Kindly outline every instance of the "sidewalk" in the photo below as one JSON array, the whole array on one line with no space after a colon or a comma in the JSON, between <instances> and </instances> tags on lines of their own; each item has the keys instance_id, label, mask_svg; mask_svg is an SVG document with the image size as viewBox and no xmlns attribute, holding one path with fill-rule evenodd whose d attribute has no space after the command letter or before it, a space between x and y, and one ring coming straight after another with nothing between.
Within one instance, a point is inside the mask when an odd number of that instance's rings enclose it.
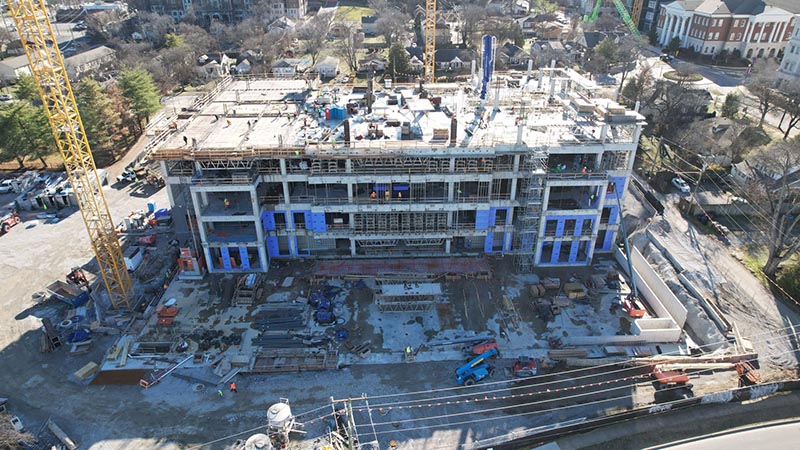
<instances>
[{"instance_id":1,"label":"sidewalk","mask_svg":"<svg viewBox=\"0 0 800 450\"><path fill-rule=\"evenodd\" d=\"M786 394L781 394L746 404L737 403L704 405L682 410L660 414L652 417L624 422L586 433L564 437L556 441L561 450L613 450L640 449L662 445L754 424L799 417L800 391Z\"/></svg>"}]
</instances>

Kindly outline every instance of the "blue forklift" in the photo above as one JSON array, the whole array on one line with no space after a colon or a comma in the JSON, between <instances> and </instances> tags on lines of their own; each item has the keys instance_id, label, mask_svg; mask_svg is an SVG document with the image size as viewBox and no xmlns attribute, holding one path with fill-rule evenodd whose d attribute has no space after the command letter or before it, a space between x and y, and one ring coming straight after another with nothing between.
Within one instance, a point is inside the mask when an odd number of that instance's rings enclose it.
<instances>
[{"instance_id":1,"label":"blue forklift","mask_svg":"<svg viewBox=\"0 0 800 450\"><path fill-rule=\"evenodd\" d=\"M494 367L487 362L490 358L496 358L499 354L497 348L490 348L490 349L469 361L455 371L455 379L458 385L470 386L494 374Z\"/></svg>"}]
</instances>

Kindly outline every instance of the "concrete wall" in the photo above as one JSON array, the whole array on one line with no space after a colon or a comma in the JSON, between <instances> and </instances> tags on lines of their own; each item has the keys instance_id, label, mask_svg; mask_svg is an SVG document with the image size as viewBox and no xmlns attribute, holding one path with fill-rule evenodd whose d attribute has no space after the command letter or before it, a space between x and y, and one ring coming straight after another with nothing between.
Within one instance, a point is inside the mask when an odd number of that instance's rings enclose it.
<instances>
[{"instance_id":1,"label":"concrete wall","mask_svg":"<svg viewBox=\"0 0 800 450\"><path fill-rule=\"evenodd\" d=\"M659 317L671 317L681 329L686 322L687 310L636 248L632 248L632 259L635 274L633 276L642 295L657 315ZM628 265L627 259L620 249L616 250L616 259L627 272Z\"/></svg>"}]
</instances>

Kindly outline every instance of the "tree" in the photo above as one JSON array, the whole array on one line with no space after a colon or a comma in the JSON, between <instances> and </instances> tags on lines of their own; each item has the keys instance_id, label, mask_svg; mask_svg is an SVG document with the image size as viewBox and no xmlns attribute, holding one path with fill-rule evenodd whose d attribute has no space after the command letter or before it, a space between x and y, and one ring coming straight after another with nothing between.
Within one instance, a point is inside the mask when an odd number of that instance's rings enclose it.
<instances>
[{"instance_id":1,"label":"tree","mask_svg":"<svg viewBox=\"0 0 800 450\"><path fill-rule=\"evenodd\" d=\"M757 99L757 108L760 115L758 127L762 128L767 114L775 109L780 97L780 93L775 89L777 81L777 72L772 64L766 64L746 81L745 85L749 91Z\"/></svg>"},{"instance_id":2,"label":"tree","mask_svg":"<svg viewBox=\"0 0 800 450\"><path fill-rule=\"evenodd\" d=\"M694 120L699 116L703 116L707 113L708 101L708 93L703 90L693 88L684 81L675 82L664 80L657 80L653 85L650 91L641 98L641 103L653 117L649 122L654 125L653 131L655 135L668 136L685 124Z\"/></svg>"},{"instance_id":3,"label":"tree","mask_svg":"<svg viewBox=\"0 0 800 450\"><path fill-rule=\"evenodd\" d=\"M791 130L797 126L800 121L800 81L796 80L792 80L781 84L780 89L781 94L777 102L777 106L784 111L784 116L781 121L782 126L783 120L788 116L789 121L786 125L783 136L784 140L788 139Z\"/></svg>"},{"instance_id":4,"label":"tree","mask_svg":"<svg viewBox=\"0 0 800 450\"><path fill-rule=\"evenodd\" d=\"M108 86L106 93L111 103L112 107L120 119L120 136L123 140L125 146L132 145L131 137L138 137L140 133L136 119L132 113L129 102L124 96L119 84L115 83Z\"/></svg>"},{"instance_id":5,"label":"tree","mask_svg":"<svg viewBox=\"0 0 800 450\"><path fill-rule=\"evenodd\" d=\"M138 17L144 39L151 43L154 47L158 48L164 46L167 34L174 32L175 26L175 20L170 16L147 12L139 12Z\"/></svg>"},{"instance_id":6,"label":"tree","mask_svg":"<svg viewBox=\"0 0 800 450\"><path fill-rule=\"evenodd\" d=\"M396 82L397 78L397 74L407 74L411 73L410 59L408 53L402 45L398 41L389 49L388 62L389 71L392 73L392 77Z\"/></svg>"},{"instance_id":7,"label":"tree","mask_svg":"<svg viewBox=\"0 0 800 450\"><path fill-rule=\"evenodd\" d=\"M768 217L766 242L768 253L767 260L762 269L765 275L774 277L782 263L792 257L800 248L800 234L796 233L795 229L800 219L800 198L792 185L792 179L789 175L800 166L800 142L796 141L781 141L770 149L760 154L754 164L758 164L757 177L748 190L757 198L753 199L765 207Z\"/></svg>"},{"instance_id":8,"label":"tree","mask_svg":"<svg viewBox=\"0 0 800 450\"><path fill-rule=\"evenodd\" d=\"M31 75L27 74L20 74L16 81L17 89L16 95L18 99L22 101L27 101L33 103L41 103L41 100L39 91L35 81Z\"/></svg>"},{"instance_id":9,"label":"tree","mask_svg":"<svg viewBox=\"0 0 800 450\"><path fill-rule=\"evenodd\" d=\"M589 60L588 69L593 75L599 75L607 73L616 60L616 56L619 49L618 45L612 38L607 38L596 45Z\"/></svg>"},{"instance_id":10,"label":"tree","mask_svg":"<svg viewBox=\"0 0 800 450\"><path fill-rule=\"evenodd\" d=\"M132 113L136 117L136 121L140 135L144 130L143 125L150 115L157 111L161 108L159 94L151 76L146 70L139 68L124 70L118 80L123 96L128 100Z\"/></svg>"},{"instance_id":11,"label":"tree","mask_svg":"<svg viewBox=\"0 0 800 450\"><path fill-rule=\"evenodd\" d=\"M553 3L548 0L534 0L531 4L531 12L535 12L539 14L543 14L554 13L558 11L559 7L557 4Z\"/></svg>"},{"instance_id":12,"label":"tree","mask_svg":"<svg viewBox=\"0 0 800 450\"><path fill-rule=\"evenodd\" d=\"M325 45L330 27L331 20L331 16L327 14L323 15L317 14L298 30L298 38L304 42L305 52L311 56L312 67L316 63L318 56Z\"/></svg>"},{"instance_id":13,"label":"tree","mask_svg":"<svg viewBox=\"0 0 800 450\"><path fill-rule=\"evenodd\" d=\"M338 55L342 57L350 70L353 72L357 71L358 67L358 58L359 52L363 45L363 34L354 26L348 26L342 39L336 41L335 45L335 49Z\"/></svg>"},{"instance_id":14,"label":"tree","mask_svg":"<svg viewBox=\"0 0 800 450\"><path fill-rule=\"evenodd\" d=\"M390 9L380 14L375 25L380 35L384 37L385 41L389 46L401 38L406 30L410 17L406 14L394 8L390 8Z\"/></svg>"},{"instance_id":15,"label":"tree","mask_svg":"<svg viewBox=\"0 0 800 450\"><path fill-rule=\"evenodd\" d=\"M11 422L11 415L4 412L0 414L0 449L14 449L19 448L20 442L25 442L31 444L36 442L35 436L27 432L18 432L13 426Z\"/></svg>"},{"instance_id":16,"label":"tree","mask_svg":"<svg viewBox=\"0 0 800 450\"><path fill-rule=\"evenodd\" d=\"M721 110L722 117L727 118L735 118L738 113L740 104L740 100L737 94L732 93L727 95Z\"/></svg>"},{"instance_id":17,"label":"tree","mask_svg":"<svg viewBox=\"0 0 800 450\"><path fill-rule=\"evenodd\" d=\"M216 44L215 41L207 31L199 26L188 23L180 23L178 26L177 31L180 36L187 47L194 51L194 55L198 56L216 48Z\"/></svg>"},{"instance_id":18,"label":"tree","mask_svg":"<svg viewBox=\"0 0 800 450\"><path fill-rule=\"evenodd\" d=\"M681 43L681 41L679 37L673 37L669 42L666 48L666 52L669 53L674 53L678 51L680 47Z\"/></svg>"},{"instance_id":19,"label":"tree","mask_svg":"<svg viewBox=\"0 0 800 450\"><path fill-rule=\"evenodd\" d=\"M620 83L618 89L618 93L624 84L630 71L636 68L639 59L645 44L644 40L639 36L629 34L621 38L616 51L613 56L613 65L620 68Z\"/></svg>"},{"instance_id":20,"label":"tree","mask_svg":"<svg viewBox=\"0 0 800 450\"><path fill-rule=\"evenodd\" d=\"M112 159L116 159L114 140L114 136L118 133L121 122L119 112L115 110L111 101L96 81L87 78L79 82L75 91L76 100L89 144L95 154L108 153Z\"/></svg>"},{"instance_id":21,"label":"tree","mask_svg":"<svg viewBox=\"0 0 800 450\"><path fill-rule=\"evenodd\" d=\"M165 46L168 48L173 48L180 47L184 45L184 40L182 36L177 34L169 33L165 35Z\"/></svg>"},{"instance_id":22,"label":"tree","mask_svg":"<svg viewBox=\"0 0 800 450\"><path fill-rule=\"evenodd\" d=\"M644 65L638 74L630 79L621 92L622 97L621 101L629 107L634 107L637 102L642 102L646 92L649 92L655 81L652 71L652 67L649 65Z\"/></svg>"},{"instance_id":23,"label":"tree","mask_svg":"<svg viewBox=\"0 0 800 450\"><path fill-rule=\"evenodd\" d=\"M476 5L467 5L459 10L458 16L462 45L469 48L473 46L473 38L478 29L479 25L487 16L486 8Z\"/></svg>"},{"instance_id":24,"label":"tree","mask_svg":"<svg viewBox=\"0 0 800 450\"><path fill-rule=\"evenodd\" d=\"M15 104L7 106L0 110L0 159L5 161L16 160L20 168L24 168L24 163L26 158L38 159L44 167L48 167L45 158L56 150L55 143L48 119L43 109L26 102L18 102Z\"/></svg>"}]
</instances>

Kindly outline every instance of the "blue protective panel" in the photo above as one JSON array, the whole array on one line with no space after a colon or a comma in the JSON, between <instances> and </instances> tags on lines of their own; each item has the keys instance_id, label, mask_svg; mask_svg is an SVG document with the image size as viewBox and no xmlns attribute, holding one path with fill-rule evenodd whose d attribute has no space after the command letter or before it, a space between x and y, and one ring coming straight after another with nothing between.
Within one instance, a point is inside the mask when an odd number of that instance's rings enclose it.
<instances>
[{"instance_id":1,"label":"blue protective panel","mask_svg":"<svg viewBox=\"0 0 800 450\"><path fill-rule=\"evenodd\" d=\"M561 218L557 220L557 223L555 235L557 237L562 237L564 234L565 223L566 219L561 219Z\"/></svg>"},{"instance_id":2,"label":"blue protective panel","mask_svg":"<svg viewBox=\"0 0 800 450\"><path fill-rule=\"evenodd\" d=\"M485 239L484 248L484 252L487 253L492 253L494 237L494 233L490 232L491 233L488 233Z\"/></svg>"},{"instance_id":3,"label":"blue protective panel","mask_svg":"<svg viewBox=\"0 0 800 450\"><path fill-rule=\"evenodd\" d=\"M265 231L274 231L276 228L274 217L274 211L264 211L261 215L261 219L263 227Z\"/></svg>"},{"instance_id":4,"label":"blue protective panel","mask_svg":"<svg viewBox=\"0 0 800 450\"><path fill-rule=\"evenodd\" d=\"M560 254L561 248L561 241L556 241L554 242L553 243L553 250L550 262L551 263L553 264L558 263L558 259Z\"/></svg>"},{"instance_id":5,"label":"blue protective panel","mask_svg":"<svg viewBox=\"0 0 800 450\"><path fill-rule=\"evenodd\" d=\"M610 177L609 184L614 183L615 187L614 192L605 194L607 198L615 198L616 196L624 186L626 177Z\"/></svg>"},{"instance_id":6,"label":"blue protective panel","mask_svg":"<svg viewBox=\"0 0 800 450\"><path fill-rule=\"evenodd\" d=\"M580 241L573 241L571 244L570 253L568 262L572 264L576 263L579 247Z\"/></svg>"},{"instance_id":7,"label":"blue protective panel","mask_svg":"<svg viewBox=\"0 0 800 450\"><path fill-rule=\"evenodd\" d=\"M312 215L311 225L309 227L313 232L320 233L326 232L327 228L325 220L325 213L321 212L313 212Z\"/></svg>"},{"instance_id":8,"label":"blue protective panel","mask_svg":"<svg viewBox=\"0 0 800 450\"><path fill-rule=\"evenodd\" d=\"M249 270L251 269L248 252L247 251L247 247L239 247L239 251L241 263L241 268L244 270Z\"/></svg>"},{"instance_id":9,"label":"blue protective panel","mask_svg":"<svg viewBox=\"0 0 800 450\"><path fill-rule=\"evenodd\" d=\"M617 224L619 221L619 209L617 206L613 206L608 209L610 209L610 213L608 221L608 224L613 225L613 224Z\"/></svg>"},{"instance_id":10,"label":"blue protective panel","mask_svg":"<svg viewBox=\"0 0 800 450\"><path fill-rule=\"evenodd\" d=\"M573 236L580 236L582 231L584 220L580 219L579 218L576 222L575 229L574 228Z\"/></svg>"},{"instance_id":11,"label":"blue protective panel","mask_svg":"<svg viewBox=\"0 0 800 450\"><path fill-rule=\"evenodd\" d=\"M281 256L279 249L278 238L274 236L270 236L272 237L267 237L267 249L269 259Z\"/></svg>"},{"instance_id":12,"label":"blue protective panel","mask_svg":"<svg viewBox=\"0 0 800 450\"><path fill-rule=\"evenodd\" d=\"M610 251L614 241L615 233L607 230L604 242L602 248L603 251Z\"/></svg>"},{"instance_id":13,"label":"blue protective panel","mask_svg":"<svg viewBox=\"0 0 800 450\"><path fill-rule=\"evenodd\" d=\"M476 221L475 230L483 230L488 229L489 225L490 214L490 210L476 210Z\"/></svg>"},{"instance_id":14,"label":"blue protective panel","mask_svg":"<svg viewBox=\"0 0 800 450\"><path fill-rule=\"evenodd\" d=\"M399 191L409 191L409 187L408 184L393 184L392 186L392 190L396 192Z\"/></svg>"},{"instance_id":15,"label":"blue protective panel","mask_svg":"<svg viewBox=\"0 0 800 450\"><path fill-rule=\"evenodd\" d=\"M223 268L226 270L231 270L232 268L229 251L227 247L220 247L220 253L222 261Z\"/></svg>"},{"instance_id":16,"label":"blue protective panel","mask_svg":"<svg viewBox=\"0 0 800 450\"><path fill-rule=\"evenodd\" d=\"M382 192L388 190L388 184L374 184L373 189L374 191L378 192Z\"/></svg>"}]
</instances>

